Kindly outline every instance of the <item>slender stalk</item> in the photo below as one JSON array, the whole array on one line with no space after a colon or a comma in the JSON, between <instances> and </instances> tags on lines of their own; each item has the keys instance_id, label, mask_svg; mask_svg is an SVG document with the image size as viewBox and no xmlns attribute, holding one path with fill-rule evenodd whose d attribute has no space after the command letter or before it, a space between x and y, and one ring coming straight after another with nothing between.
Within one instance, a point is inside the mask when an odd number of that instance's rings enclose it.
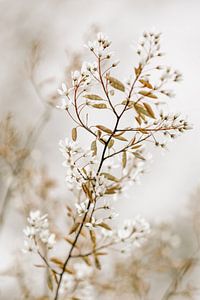
<instances>
[{"instance_id":1,"label":"slender stalk","mask_svg":"<svg viewBox=\"0 0 200 300\"><path fill-rule=\"evenodd\" d=\"M15 167L13 171L13 176L8 186L7 187L4 198L3 197L0 215L0 231L2 228L5 220L5 216L9 205L13 189L17 175L19 174L23 167L31 152L30 150L30 153L25 157L17 162ZM28 136L25 144L24 148L31 149L33 148L36 142L43 130L46 124L50 117L50 109L48 106L47 108L37 122L33 129Z\"/></svg>"}]
</instances>

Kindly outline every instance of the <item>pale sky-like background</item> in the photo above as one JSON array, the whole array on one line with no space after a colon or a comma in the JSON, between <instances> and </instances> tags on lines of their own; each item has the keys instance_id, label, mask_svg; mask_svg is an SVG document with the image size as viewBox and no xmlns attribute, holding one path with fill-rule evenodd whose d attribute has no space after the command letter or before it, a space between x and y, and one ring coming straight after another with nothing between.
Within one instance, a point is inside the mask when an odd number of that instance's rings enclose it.
<instances>
[{"instance_id":1,"label":"pale sky-like background","mask_svg":"<svg viewBox=\"0 0 200 300\"><path fill-rule=\"evenodd\" d=\"M139 38L143 31L154 27L159 31L163 32L163 49L167 54L164 61L183 72L184 80L176 88L176 98L169 101L169 110L180 112L194 125L194 129L188 132L168 145L168 150L163 154L157 150L153 150L153 161L148 167L148 172L141 179L141 184L131 188L128 199L123 199L117 205L122 218L131 216L140 213L147 217L161 219L184 213L184 208L191 194L200 183L200 50L200 1L196 0L99 0L0 0L0 119L10 110L14 115L17 123L22 131L31 126L42 112L43 108L26 76L25 65L32 41L40 39L42 46L42 62L37 74L38 82L48 77L56 77L56 84L49 89L55 91L61 80L64 68L68 60L65 50L85 51L83 47L83 40L89 33L90 25L96 25L112 39L114 49L121 62L118 72L122 79L129 74L133 63L137 61L135 53L130 46ZM64 113L56 110L36 145L40 160L48 163L51 172L63 185L65 172L61 165L62 157L58 149L58 142L69 133L70 124ZM8 248L12 247L13 240L7 240ZM12 224L18 221L12 219L9 224L12 232Z\"/></svg>"},{"instance_id":2,"label":"pale sky-like background","mask_svg":"<svg viewBox=\"0 0 200 300\"><path fill-rule=\"evenodd\" d=\"M113 48L121 61L121 72L122 78L130 73L130 62L136 62L136 57L130 45L139 38L143 31L154 27L163 33L163 49L167 54L165 61L179 70L184 74L184 80L176 89L177 95L175 99L170 100L170 110L181 112L194 124L194 130L188 132L168 146L169 150L163 156L157 149L153 156L153 162L149 167L149 172L142 179L142 185L134 187L131 194L132 199L124 201L122 206L127 205L132 206L127 213L132 214L138 211L147 215L156 216L166 216L181 209L183 204L200 181L200 121L199 114L200 110L199 87L200 51L200 20L199 16L200 4L198 0L188 1L180 0L107 0L97 1L93 0L31 1L8 1L0 1L0 23L1 27L0 46L0 62L1 66L0 81L0 94L1 116L7 111L13 111L20 125L24 124L28 126L33 123L37 114L42 113L42 108L30 84L27 80L24 68L31 42L35 39L41 40L43 45L42 51L44 57L38 79L55 76L58 83L67 60L65 49L83 50L83 36L86 36L91 25L95 24L113 40ZM68 122L62 113L56 111L38 143L37 148L41 150L41 157L47 161L54 174L63 180L64 171L60 165L61 159L57 146L59 139L65 136ZM127 214L125 208L122 213Z\"/></svg>"},{"instance_id":3,"label":"pale sky-like background","mask_svg":"<svg viewBox=\"0 0 200 300\"><path fill-rule=\"evenodd\" d=\"M155 26L158 30L163 32L163 49L167 53L166 62L180 70L184 76L184 80L176 89L177 94L176 99L170 100L171 110L181 112L194 124L194 130L185 134L169 146L169 150L163 157L159 151L155 151L149 173L142 178L142 186L135 187L132 192L132 198L129 203L134 203L133 211L138 210L142 213L153 215L164 215L179 210L199 181L200 175L199 157L200 149L200 122L199 113L200 109L199 88L200 48L200 21L199 17L200 1L156 0L148 0L136 1L132 0L104 1L87 0L43 1L0 1L0 23L1 27L0 46L0 61L1 65L0 82L1 117L6 111L14 111L16 118L20 124L30 125L43 108L37 100L30 84L27 80L24 70L24 66L31 42L35 39L40 39L43 44L43 59L41 73L38 78L55 76L58 80L67 61L65 49L69 48L77 51L82 50L83 39L92 24L97 24L103 32L107 33L113 41L113 47L121 61L122 78L130 72L130 62L136 61L136 57L130 45L137 40L142 32ZM64 115L56 110L37 146L41 151L42 159L50 161L50 167L57 176L62 180L64 173L59 164L61 160L57 148L58 139L65 137L67 122Z\"/></svg>"}]
</instances>

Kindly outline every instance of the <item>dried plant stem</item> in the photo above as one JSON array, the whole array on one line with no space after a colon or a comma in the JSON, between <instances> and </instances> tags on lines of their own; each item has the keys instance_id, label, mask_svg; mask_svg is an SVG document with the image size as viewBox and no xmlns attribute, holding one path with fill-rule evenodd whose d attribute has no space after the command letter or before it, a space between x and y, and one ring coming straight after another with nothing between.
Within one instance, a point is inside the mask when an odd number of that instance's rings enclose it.
<instances>
[{"instance_id":1,"label":"dried plant stem","mask_svg":"<svg viewBox=\"0 0 200 300\"><path fill-rule=\"evenodd\" d=\"M192 256L177 270L176 275L165 292L162 298L162 300L166 300L170 299L171 296L175 295L177 290L184 278L188 273L190 270L194 265L194 260L195 260L194 256Z\"/></svg>"},{"instance_id":2,"label":"dried plant stem","mask_svg":"<svg viewBox=\"0 0 200 300\"><path fill-rule=\"evenodd\" d=\"M105 142L100 161L98 169L96 175L98 176L100 172L104 162L106 158L105 155L110 141L115 134L116 134L117 130L120 120L122 117L128 106L129 102L135 83L136 83L139 76L135 78L130 90L126 105L124 107L121 113L118 115L111 103L108 94L108 92L105 86L101 72L101 68L100 65L101 61L100 60L98 61L99 67L99 72L101 84L105 93L108 97L108 100L110 104L112 110L116 117L116 122L113 130L107 141ZM56 289L54 300L58 300L60 287L61 285L63 276L65 272L67 266L69 262L72 257L72 254L80 235L86 219L87 217L91 202L89 202L87 208L87 212L85 213L80 226L74 240L69 252L69 253L63 265L62 271L60 275ZM83 127L87 130L88 130L82 121L78 112L77 107L77 95L75 91L75 98L74 100L76 112L78 118ZM95 210L93 209L91 213L90 218L91 219L93 214ZM93 134L95 133L91 132L89 132Z\"/></svg>"},{"instance_id":3,"label":"dried plant stem","mask_svg":"<svg viewBox=\"0 0 200 300\"><path fill-rule=\"evenodd\" d=\"M16 177L19 174L23 167L25 162L28 158L29 157L31 152L30 152L22 159L17 162L12 174L13 176L8 186L7 187L4 198L3 197L2 204L0 214L0 230L2 229L4 222L5 217L7 210L8 205L9 205L14 186ZM28 136L24 147L29 150L33 148L36 142L43 130L50 117L50 108L46 107L45 111L39 119L34 127Z\"/></svg>"}]
</instances>

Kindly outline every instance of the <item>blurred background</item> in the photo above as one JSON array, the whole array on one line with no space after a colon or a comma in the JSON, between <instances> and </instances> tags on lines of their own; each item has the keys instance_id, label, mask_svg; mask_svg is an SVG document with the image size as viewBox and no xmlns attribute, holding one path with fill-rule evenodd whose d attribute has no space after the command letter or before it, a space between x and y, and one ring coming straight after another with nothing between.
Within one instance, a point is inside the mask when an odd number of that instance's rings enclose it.
<instances>
[{"instance_id":1,"label":"blurred background","mask_svg":"<svg viewBox=\"0 0 200 300\"><path fill-rule=\"evenodd\" d=\"M22 135L26 136L27 132L37 125L40 117L45 119L45 125L38 128L39 134L34 143L34 150L31 155L38 161L47 165L50 173L58 182L58 186L63 187L65 172L61 164L62 158L58 148L58 142L70 133L71 124L64 113L52 108L46 109L46 103L54 100L57 89L66 76L71 64L76 68L78 61L86 56L86 51L83 45L89 39L93 38L95 31L105 32L113 42L113 48L121 62L118 72L122 79L131 72L130 64L138 61L132 46L139 38L144 30L148 30L154 27L163 33L163 51L167 54L164 61L183 73L184 80L176 88L176 98L169 100L169 111L180 112L193 124L194 129L188 132L168 145L168 150L162 153L156 149L153 150L153 158L146 173L141 179L142 184L132 187L129 196L116 204L120 212L120 219L140 213L146 217L158 220L169 219L178 214L184 214L184 208L190 196L199 184L200 174L200 117L199 81L200 59L200 1L196 0L100 0L45 0L41 1L9 0L0 0L0 26L1 30L0 41L0 119L3 119L8 112L12 113L16 125ZM20 218L14 206L10 205L10 209L7 215L1 237L1 256L0 260L2 268L6 267L7 262L12 255L12 248L14 243L20 247L22 243ZM0 188L0 194L3 198L6 192L7 180L1 173ZM37 68L32 68L35 52L36 54Z\"/></svg>"}]
</instances>

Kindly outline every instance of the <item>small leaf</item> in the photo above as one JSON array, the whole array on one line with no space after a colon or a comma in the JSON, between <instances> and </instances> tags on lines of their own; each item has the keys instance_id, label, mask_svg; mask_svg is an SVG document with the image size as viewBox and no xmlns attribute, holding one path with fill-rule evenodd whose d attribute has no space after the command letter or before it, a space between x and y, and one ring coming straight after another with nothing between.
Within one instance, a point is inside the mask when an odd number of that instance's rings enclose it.
<instances>
[{"instance_id":1,"label":"small leaf","mask_svg":"<svg viewBox=\"0 0 200 300\"><path fill-rule=\"evenodd\" d=\"M155 115L151 107L148 103L143 103L144 106L151 117L155 119Z\"/></svg>"},{"instance_id":2,"label":"small leaf","mask_svg":"<svg viewBox=\"0 0 200 300\"><path fill-rule=\"evenodd\" d=\"M151 92L143 90L142 90L138 92L140 93L139 94L143 95L143 96L155 99L157 99L157 96L155 95Z\"/></svg>"},{"instance_id":3,"label":"small leaf","mask_svg":"<svg viewBox=\"0 0 200 300\"><path fill-rule=\"evenodd\" d=\"M103 98L95 94L87 94L82 97L84 97L91 100L97 100L95 101L101 100L105 100Z\"/></svg>"},{"instance_id":4,"label":"small leaf","mask_svg":"<svg viewBox=\"0 0 200 300\"><path fill-rule=\"evenodd\" d=\"M53 290L53 281L52 276L50 272L48 272L47 279L47 283L48 287L52 292Z\"/></svg>"},{"instance_id":5,"label":"small leaf","mask_svg":"<svg viewBox=\"0 0 200 300\"><path fill-rule=\"evenodd\" d=\"M112 134L112 130L102 125L96 125L96 127L102 131L106 132L107 133Z\"/></svg>"},{"instance_id":6,"label":"small leaf","mask_svg":"<svg viewBox=\"0 0 200 300\"><path fill-rule=\"evenodd\" d=\"M34 264L35 267L40 268L46 268L46 265Z\"/></svg>"},{"instance_id":7,"label":"small leaf","mask_svg":"<svg viewBox=\"0 0 200 300\"><path fill-rule=\"evenodd\" d=\"M90 202L93 202L94 201L93 198L90 188L88 186L89 182L85 184L82 184L82 188L88 198L89 198Z\"/></svg>"},{"instance_id":8,"label":"small leaf","mask_svg":"<svg viewBox=\"0 0 200 300\"><path fill-rule=\"evenodd\" d=\"M112 148L114 144L114 140L112 139L111 139L108 144L108 149Z\"/></svg>"},{"instance_id":9,"label":"small leaf","mask_svg":"<svg viewBox=\"0 0 200 300\"><path fill-rule=\"evenodd\" d=\"M146 87L150 89L153 89L153 87L150 83L149 81L142 79L138 81L140 81L140 83L142 83L144 87Z\"/></svg>"},{"instance_id":10,"label":"small leaf","mask_svg":"<svg viewBox=\"0 0 200 300\"><path fill-rule=\"evenodd\" d=\"M123 99L122 104L129 107L130 108L134 107L134 104L135 102L131 100L127 99L125 100L124 101Z\"/></svg>"},{"instance_id":11,"label":"small leaf","mask_svg":"<svg viewBox=\"0 0 200 300\"><path fill-rule=\"evenodd\" d=\"M71 275L74 275L76 273L74 271L68 268L65 268L65 272Z\"/></svg>"},{"instance_id":12,"label":"small leaf","mask_svg":"<svg viewBox=\"0 0 200 300\"><path fill-rule=\"evenodd\" d=\"M122 156L122 165L124 169L126 166L127 160L127 156L126 151L123 151Z\"/></svg>"},{"instance_id":13,"label":"small leaf","mask_svg":"<svg viewBox=\"0 0 200 300\"><path fill-rule=\"evenodd\" d=\"M72 130L72 140L75 141L77 140L77 130L78 129L74 128Z\"/></svg>"},{"instance_id":14,"label":"small leaf","mask_svg":"<svg viewBox=\"0 0 200 300\"><path fill-rule=\"evenodd\" d=\"M116 182L119 182L119 179L112 175L108 173L104 172L102 172L101 175L104 175L108 180Z\"/></svg>"},{"instance_id":15,"label":"small leaf","mask_svg":"<svg viewBox=\"0 0 200 300\"><path fill-rule=\"evenodd\" d=\"M137 103L136 102L134 106L136 111L140 116L140 117L144 119L144 116L143 115L150 117L151 117L148 112L141 104Z\"/></svg>"},{"instance_id":16,"label":"small leaf","mask_svg":"<svg viewBox=\"0 0 200 300\"><path fill-rule=\"evenodd\" d=\"M125 91L125 87L123 83L117 79L113 77L109 76L107 76L107 78L109 81L110 85L114 88L119 90L123 92Z\"/></svg>"},{"instance_id":17,"label":"small leaf","mask_svg":"<svg viewBox=\"0 0 200 300\"><path fill-rule=\"evenodd\" d=\"M128 141L125 137L117 135L112 136L116 139L123 141Z\"/></svg>"},{"instance_id":18,"label":"small leaf","mask_svg":"<svg viewBox=\"0 0 200 300\"><path fill-rule=\"evenodd\" d=\"M135 118L138 124L141 125L142 124L142 120L141 120L140 116L136 116Z\"/></svg>"},{"instance_id":19,"label":"small leaf","mask_svg":"<svg viewBox=\"0 0 200 300\"><path fill-rule=\"evenodd\" d=\"M141 147L143 145L141 144L137 145L134 145L130 148L133 149L137 149Z\"/></svg>"},{"instance_id":20,"label":"small leaf","mask_svg":"<svg viewBox=\"0 0 200 300\"><path fill-rule=\"evenodd\" d=\"M147 160L138 152L133 152L133 155L137 158L141 159L142 160Z\"/></svg>"},{"instance_id":21,"label":"small leaf","mask_svg":"<svg viewBox=\"0 0 200 300\"><path fill-rule=\"evenodd\" d=\"M93 156L96 156L97 154L97 147L96 140L94 140L91 144L91 149L93 152Z\"/></svg>"},{"instance_id":22,"label":"small leaf","mask_svg":"<svg viewBox=\"0 0 200 300\"><path fill-rule=\"evenodd\" d=\"M96 252L95 254L98 256L103 256L109 254L106 252Z\"/></svg>"},{"instance_id":23,"label":"small leaf","mask_svg":"<svg viewBox=\"0 0 200 300\"><path fill-rule=\"evenodd\" d=\"M92 104L91 106L98 109L107 109L107 105L103 103L101 104Z\"/></svg>"},{"instance_id":24,"label":"small leaf","mask_svg":"<svg viewBox=\"0 0 200 300\"><path fill-rule=\"evenodd\" d=\"M90 260L88 256L83 256L81 257L85 263L89 266L91 266L92 265Z\"/></svg>"},{"instance_id":25,"label":"small leaf","mask_svg":"<svg viewBox=\"0 0 200 300\"><path fill-rule=\"evenodd\" d=\"M107 194L114 194L118 191L120 190L120 185L117 185L113 186L111 188L107 188L106 193Z\"/></svg>"},{"instance_id":26,"label":"small leaf","mask_svg":"<svg viewBox=\"0 0 200 300\"><path fill-rule=\"evenodd\" d=\"M96 246L96 235L94 231L90 230L90 237L93 244L93 248L97 247Z\"/></svg>"},{"instance_id":27,"label":"small leaf","mask_svg":"<svg viewBox=\"0 0 200 300\"><path fill-rule=\"evenodd\" d=\"M112 229L109 225L104 222L100 223L99 226L100 226L107 230L111 231Z\"/></svg>"},{"instance_id":28,"label":"small leaf","mask_svg":"<svg viewBox=\"0 0 200 300\"><path fill-rule=\"evenodd\" d=\"M136 77L140 77L138 76L140 75L142 70L142 66L140 65L139 64L138 68L134 68L135 73Z\"/></svg>"},{"instance_id":29,"label":"small leaf","mask_svg":"<svg viewBox=\"0 0 200 300\"><path fill-rule=\"evenodd\" d=\"M80 224L81 223L74 223L70 230L69 234L71 235L73 233L77 230Z\"/></svg>"},{"instance_id":30,"label":"small leaf","mask_svg":"<svg viewBox=\"0 0 200 300\"><path fill-rule=\"evenodd\" d=\"M101 270L101 265L99 260L97 256L96 254L94 258L95 258L95 265L97 269Z\"/></svg>"},{"instance_id":31,"label":"small leaf","mask_svg":"<svg viewBox=\"0 0 200 300\"><path fill-rule=\"evenodd\" d=\"M62 268L63 266L63 262L59 259L55 257L52 257L50 260L57 265Z\"/></svg>"}]
</instances>

